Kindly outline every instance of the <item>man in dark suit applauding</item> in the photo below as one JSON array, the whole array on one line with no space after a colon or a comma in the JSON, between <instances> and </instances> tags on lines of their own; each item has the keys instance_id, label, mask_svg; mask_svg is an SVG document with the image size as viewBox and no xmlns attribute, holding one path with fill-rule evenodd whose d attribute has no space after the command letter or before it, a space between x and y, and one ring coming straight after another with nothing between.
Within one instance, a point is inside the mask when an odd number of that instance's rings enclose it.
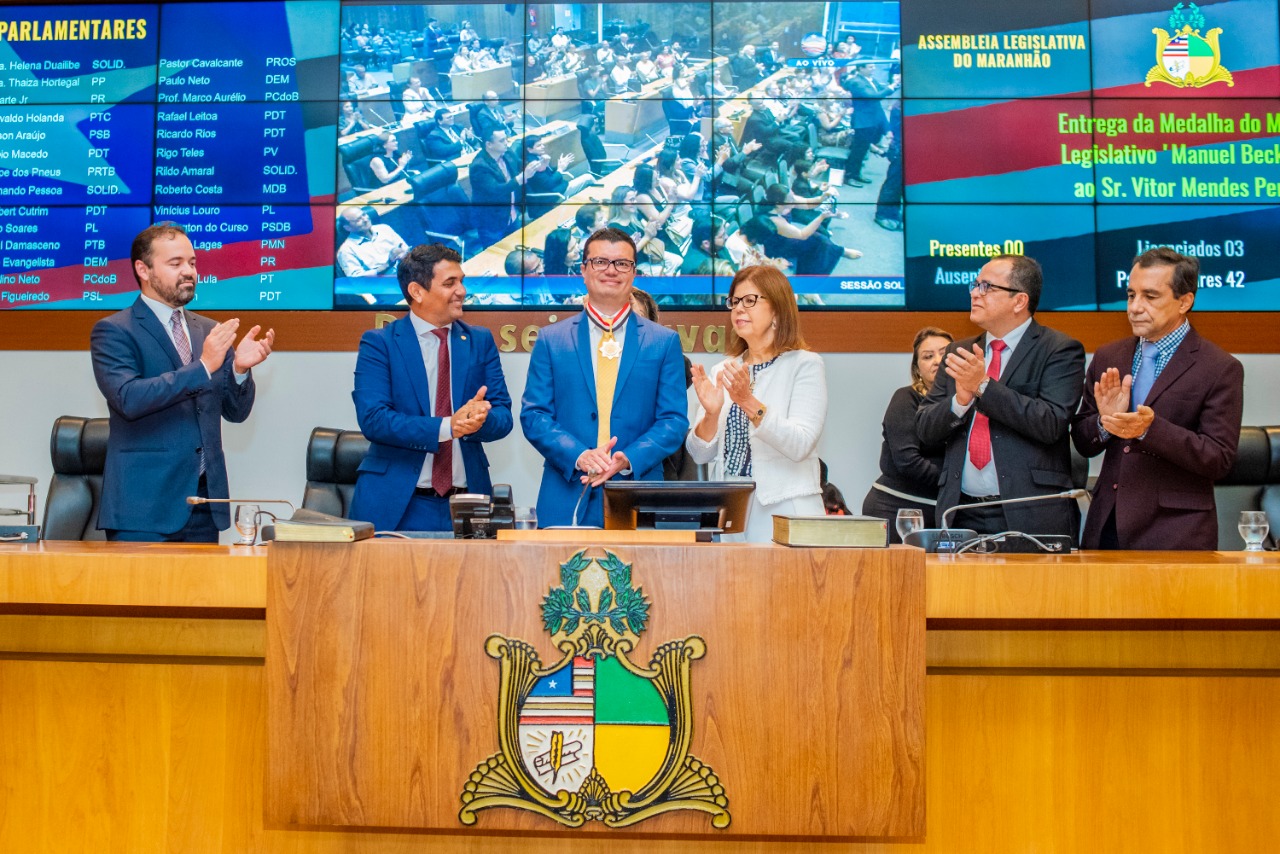
<instances>
[{"instance_id":1,"label":"man in dark suit applauding","mask_svg":"<svg viewBox=\"0 0 1280 854\"><path fill-rule=\"evenodd\" d=\"M457 492L492 493L492 488L483 443L503 439L512 429L511 403L492 333L461 321L466 291L459 253L439 243L414 247L397 268L400 285L410 309L408 315L380 329L366 332L361 339L352 395L360 428L372 445L361 465L349 514L382 530L451 530L448 498Z\"/></svg>"},{"instance_id":2,"label":"man in dark suit applauding","mask_svg":"<svg viewBox=\"0 0 1280 854\"><path fill-rule=\"evenodd\" d=\"M491 245L513 231L518 223L518 205L523 196L523 186L530 175L539 169L541 162L535 159L522 166L519 158L509 150L510 144L506 131L494 128L484 139L484 148L473 160L469 170L473 204L478 208L474 214L480 238L484 245Z\"/></svg>"},{"instance_id":3,"label":"man in dark suit applauding","mask_svg":"<svg viewBox=\"0 0 1280 854\"><path fill-rule=\"evenodd\" d=\"M465 129L460 130L456 125L453 113L445 108L435 110L433 122L428 125L420 124L418 128L425 155L428 160L441 162L459 157L463 153L466 138L472 135Z\"/></svg>"},{"instance_id":4,"label":"man in dark suit applauding","mask_svg":"<svg viewBox=\"0 0 1280 854\"><path fill-rule=\"evenodd\" d=\"M1127 284L1128 318L1134 335L1098 349L1086 377L1083 402L1072 428L1074 445L1086 458L1105 453L1082 540L1083 548L1215 550L1219 536L1213 482L1228 473L1236 459L1243 407L1243 367L1239 361L1198 334L1186 318L1194 303L1199 273L1199 261L1162 246L1137 256Z\"/></svg>"},{"instance_id":5,"label":"man in dark suit applauding","mask_svg":"<svg viewBox=\"0 0 1280 854\"><path fill-rule=\"evenodd\" d=\"M228 482L221 437L221 418L242 423L249 415L255 399L255 385L249 370L269 357L274 341L273 329L259 338L260 327L254 326L232 350L239 319L219 323L183 309L195 296L197 277L195 250L182 227L169 223L150 226L133 239L131 261L141 293L133 305L96 323L91 334L91 355L96 382L109 403L110 431L98 523L110 540L156 542L217 542L219 531L229 527L230 516L227 504L189 506L186 497L229 498Z\"/></svg>"},{"instance_id":6,"label":"man in dark suit applauding","mask_svg":"<svg viewBox=\"0 0 1280 854\"><path fill-rule=\"evenodd\" d=\"M1002 255L986 263L971 286L971 318L986 334L950 345L943 368L916 415L919 436L923 443L947 445L939 483L938 514L960 504L952 524L986 533L1016 530L1036 534L1076 535L1078 515L1075 503L1066 498L986 507L994 500L1054 494L1072 488L1068 427L1081 398L1084 369L1084 349L1080 342L1034 321L1042 287L1042 270L1035 260L1021 255Z\"/></svg>"}]
</instances>

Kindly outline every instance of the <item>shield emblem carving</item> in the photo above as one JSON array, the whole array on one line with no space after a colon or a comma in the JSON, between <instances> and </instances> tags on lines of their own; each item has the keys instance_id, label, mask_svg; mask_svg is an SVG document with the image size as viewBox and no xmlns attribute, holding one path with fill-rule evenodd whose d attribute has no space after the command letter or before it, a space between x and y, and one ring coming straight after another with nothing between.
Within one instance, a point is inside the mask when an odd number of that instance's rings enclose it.
<instances>
[{"instance_id":1,"label":"shield emblem carving","mask_svg":"<svg viewBox=\"0 0 1280 854\"><path fill-rule=\"evenodd\" d=\"M631 567L607 550L603 559L589 558L582 549L560 566L561 586L550 591L542 603L543 622L562 656L546 668L532 645L496 634L487 638L486 652L501 663L498 718L499 751L480 764L463 786L460 822L474 825L480 810L499 807L532 810L570 828L595 820L612 827L625 827L667 811L692 809L710 813L713 827L726 828L730 820L725 793L713 771L688 752L693 738L690 665L705 654L705 642L695 636L660 644L646 665L634 663L630 655L649 618L649 603L642 590L632 586Z\"/></svg>"}]
</instances>

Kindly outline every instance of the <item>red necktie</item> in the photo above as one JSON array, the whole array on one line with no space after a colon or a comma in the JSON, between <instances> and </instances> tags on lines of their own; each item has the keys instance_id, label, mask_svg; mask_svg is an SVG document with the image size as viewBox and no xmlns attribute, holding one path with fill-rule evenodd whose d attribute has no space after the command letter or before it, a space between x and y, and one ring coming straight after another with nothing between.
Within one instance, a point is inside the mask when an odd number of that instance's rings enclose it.
<instances>
[{"instance_id":1,"label":"red necktie","mask_svg":"<svg viewBox=\"0 0 1280 854\"><path fill-rule=\"evenodd\" d=\"M969 439L968 449L970 460L974 467L980 470L986 467L992 459L992 451L988 416L976 411ZM991 379L998 379L1001 371L1001 353L1006 347L1005 342L999 339L993 339L990 344L993 353L987 371L987 376Z\"/></svg>"},{"instance_id":2,"label":"red necktie","mask_svg":"<svg viewBox=\"0 0 1280 854\"><path fill-rule=\"evenodd\" d=\"M438 357L437 384L435 398L435 415L447 419L452 417L450 360L448 342L449 329L445 328L431 330L439 338ZM432 485L436 492L443 497L453 488L452 439L440 444L434 456L432 471Z\"/></svg>"}]
</instances>

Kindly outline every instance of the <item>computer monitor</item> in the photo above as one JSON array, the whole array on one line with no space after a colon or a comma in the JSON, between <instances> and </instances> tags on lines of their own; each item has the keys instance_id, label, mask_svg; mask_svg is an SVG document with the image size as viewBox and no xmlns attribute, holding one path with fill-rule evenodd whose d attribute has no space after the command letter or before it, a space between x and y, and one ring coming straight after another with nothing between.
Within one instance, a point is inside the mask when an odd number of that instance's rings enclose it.
<instances>
[{"instance_id":1,"label":"computer monitor","mask_svg":"<svg viewBox=\"0 0 1280 854\"><path fill-rule=\"evenodd\" d=\"M749 513L751 495L755 487L754 481L739 480L722 482L684 481L615 481L606 484L604 492L604 528L614 530L660 529L669 530L717 529L726 534L743 533Z\"/></svg>"}]
</instances>

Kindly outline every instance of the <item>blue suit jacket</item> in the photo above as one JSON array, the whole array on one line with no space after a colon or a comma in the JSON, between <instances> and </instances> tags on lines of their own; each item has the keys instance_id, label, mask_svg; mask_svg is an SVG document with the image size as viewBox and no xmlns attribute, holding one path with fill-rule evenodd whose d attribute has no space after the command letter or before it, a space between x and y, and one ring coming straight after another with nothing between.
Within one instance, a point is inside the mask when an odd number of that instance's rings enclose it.
<instances>
[{"instance_id":1,"label":"blue suit jacket","mask_svg":"<svg viewBox=\"0 0 1280 854\"><path fill-rule=\"evenodd\" d=\"M210 379L199 359L208 332L217 324L212 320L184 310L191 337L192 361L183 367L165 328L140 297L132 306L99 321L91 332L91 354L96 383L109 403L110 430L99 517L99 528L172 534L186 526L192 508L184 500L197 492L201 448L205 458L209 498L229 498L226 467L221 437L221 418L240 423L248 417L256 395L252 375L238 385L232 374L234 358L231 353ZM208 505L219 530L231 525L228 504Z\"/></svg>"},{"instance_id":2,"label":"blue suit jacket","mask_svg":"<svg viewBox=\"0 0 1280 854\"><path fill-rule=\"evenodd\" d=\"M597 445L598 422L593 361L588 318L583 313L542 329L532 352L520 418L526 439L544 456L544 470L537 505L539 526L570 525L582 487L575 465L581 453ZM611 433L618 439L613 451L622 451L631 463L634 480L663 480L663 460L682 445L689 427L683 358L677 333L632 314L627 324L611 419ZM603 525L603 488L594 488L583 504L579 524Z\"/></svg>"},{"instance_id":3,"label":"blue suit jacket","mask_svg":"<svg viewBox=\"0 0 1280 854\"><path fill-rule=\"evenodd\" d=\"M420 345L408 315L378 330L366 331L360 343L352 395L361 432L371 441L370 450L358 469L359 474L349 514L353 518L371 522L379 530L395 530L411 500L427 455L438 451L441 418L435 415ZM493 405L483 426L477 432L454 441L455 452L460 449L470 493L492 493L487 460L482 443L503 438L511 431L513 422L510 399L493 336L488 330L456 321L451 326L450 345L451 392L455 410L487 385L486 399Z\"/></svg>"}]
</instances>

